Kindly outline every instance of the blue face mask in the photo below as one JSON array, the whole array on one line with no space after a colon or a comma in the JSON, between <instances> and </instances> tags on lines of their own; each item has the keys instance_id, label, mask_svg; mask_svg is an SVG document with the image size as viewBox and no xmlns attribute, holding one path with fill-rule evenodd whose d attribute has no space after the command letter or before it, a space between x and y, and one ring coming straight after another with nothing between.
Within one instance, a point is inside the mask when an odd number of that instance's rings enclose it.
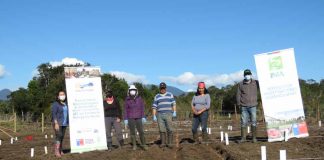
<instances>
[{"instance_id":1,"label":"blue face mask","mask_svg":"<svg viewBox=\"0 0 324 160\"><path fill-rule=\"evenodd\" d=\"M245 75L244 78L246 80L251 80L252 76L250 75Z\"/></svg>"}]
</instances>

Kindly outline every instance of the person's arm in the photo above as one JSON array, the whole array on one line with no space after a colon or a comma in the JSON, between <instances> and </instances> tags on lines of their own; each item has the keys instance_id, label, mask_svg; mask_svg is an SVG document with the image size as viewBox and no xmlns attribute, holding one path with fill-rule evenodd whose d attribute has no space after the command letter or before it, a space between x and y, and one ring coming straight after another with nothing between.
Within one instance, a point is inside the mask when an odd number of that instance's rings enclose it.
<instances>
[{"instance_id":1,"label":"person's arm","mask_svg":"<svg viewBox=\"0 0 324 160\"><path fill-rule=\"evenodd\" d=\"M238 83L237 91L236 95L236 99L238 107L240 107L241 103L241 96L240 83Z\"/></svg>"},{"instance_id":2,"label":"person's arm","mask_svg":"<svg viewBox=\"0 0 324 160\"><path fill-rule=\"evenodd\" d=\"M172 101L172 112L176 112L176 102L174 97L172 93L171 95Z\"/></svg>"},{"instance_id":3,"label":"person's arm","mask_svg":"<svg viewBox=\"0 0 324 160\"><path fill-rule=\"evenodd\" d=\"M58 116L57 115L58 111L58 107L54 102L52 105L52 116L54 124L54 128L57 132L59 130L59 126L58 119L57 120Z\"/></svg>"},{"instance_id":4,"label":"person's arm","mask_svg":"<svg viewBox=\"0 0 324 160\"><path fill-rule=\"evenodd\" d=\"M117 99L115 100L116 102L115 101L117 108L117 116L119 119L119 123L122 118L122 114L121 107L118 100Z\"/></svg>"},{"instance_id":5,"label":"person's arm","mask_svg":"<svg viewBox=\"0 0 324 160\"><path fill-rule=\"evenodd\" d=\"M145 115L144 113L145 109L145 104L144 100L140 97L139 96L141 107L140 106L141 112L141 118L145 118L144 114Z\"/></svg>"},{"instance_id":6,"label":"person's arm","mask_svg":"<svg viewBox=\"0 0 324 160\"><path fill-rule=\"evenodd\" d=\"M195 109L195 105L194 100L195 102L195 96L193 96L191 104L192 108L191 106L193 114L195 114L196 116L197 113Z\"/></svg>"},{"instance_id":7,"label":"person's arm","mask_svg":"<svg viewBox=\"0 0 324 160\"><path fill-rule=\"evenodd\" d=\"M157 98L155 95L154 101L152 107L152 113L153 119L154 121L154 116L156 119L156 112L158 104L157 99Z\"/></svg>"},{"instance_id":8,"label":"person's arm","mask_svg":"<svg viewBox=\"0 0 324 160\"><path fill-rule=\"evenodd\" d=\"M124 120L128 120L128 116L127 111L128 109L127 96L124 102L124 113L123 118L124 116Z\"/></svg>"}]
</instances>

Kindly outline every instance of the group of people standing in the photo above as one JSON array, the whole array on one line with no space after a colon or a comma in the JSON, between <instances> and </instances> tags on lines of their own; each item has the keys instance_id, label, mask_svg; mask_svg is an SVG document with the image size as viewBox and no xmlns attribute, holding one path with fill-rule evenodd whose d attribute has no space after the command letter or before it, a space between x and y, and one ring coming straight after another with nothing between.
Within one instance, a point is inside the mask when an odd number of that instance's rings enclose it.
<instances>
[{"instance_id":1,"label":"group of people standing","mask_svg":"<svg viewBox=\"0 0 324 160\"><path fill-rule=\"evenodd\" d=\"M130 137L133 151L137 149L135 129L136 129L139 135L140 145L143 150L148 150L148 148L144 134L144 123L147 121L144 113L145 103L141 96L139 96L138 90L134 85L130 85L124 105L124 110L123 114L120 105L112 90L108 89L106 93L106 97L103 102L105 119L107 142L108 150L111 151L113 147L112 144L112 128L115 129L117 139L121 148L124 144L121 123L122 119L124 120L124 124L128 126L130 133ZM166 147L173 148L173 134L174 128L171 120L177 116L176 107L176 101L172 93L168 92L166 83L162 82L159 85L160 92L155 96L152 106L152 118L158 125L161 143L160 146L162 148ZM257 142L256 135L256 128L257 124L256 117L256 113L258 86L258 81L253 79L252 78L252 73L248 68L244 72L244 80L239 83L236 96L237 104L241 109L241 138L237 143L242 143L246 141L246 128L250 121L252 124L252 133L253 135L252 142ZM208 140L207 125L211 100L209 93L204 82L199 82L197 86L197 90L192 99L191 106L193 115L192 128L193 139L195 143L199 143L198 134L198 127L201 126L202 130L202 141L207 142ZM68 125L68 108L66 102L65 91L58 91L57 100L52 106L52 121L56 137L55 142L55 155L60 158L63 154L62 145L66 128Z\"/></svg>"}]
</instances>

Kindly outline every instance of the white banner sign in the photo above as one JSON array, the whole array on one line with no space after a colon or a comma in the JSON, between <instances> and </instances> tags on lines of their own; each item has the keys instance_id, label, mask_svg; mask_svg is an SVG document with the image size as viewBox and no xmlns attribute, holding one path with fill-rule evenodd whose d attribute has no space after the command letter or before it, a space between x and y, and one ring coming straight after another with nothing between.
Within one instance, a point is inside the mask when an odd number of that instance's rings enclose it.
<instances>
[{"instance_id":1,"label":"white banner sign","mask_svg":"<svg viewBox=\"0 0 324 160\"><path fill-rule=\"evenodd\" d=\"M70 137L71 153L79 153L96 150L103 150L107 149L106 136L104 117L103 103L101 82L100 73L100 68L96 67L65 67L65 79L66 83L69 113Z\"/></svg>"},{"instance_id":2,"label":"white banner sign","mask_svg":"<svg viewBox=\"0 0 324 160\"><path fill-rule=\"evenodd\" d=\"M269 142L280 141L294 137L308 137L308 132L304 112L297 71L295 62L294 49L288 49L284 50L276 51L273 52L254 55L260 87L262 102L267 128L268 140Z\"/></svg>"}]
</instances>

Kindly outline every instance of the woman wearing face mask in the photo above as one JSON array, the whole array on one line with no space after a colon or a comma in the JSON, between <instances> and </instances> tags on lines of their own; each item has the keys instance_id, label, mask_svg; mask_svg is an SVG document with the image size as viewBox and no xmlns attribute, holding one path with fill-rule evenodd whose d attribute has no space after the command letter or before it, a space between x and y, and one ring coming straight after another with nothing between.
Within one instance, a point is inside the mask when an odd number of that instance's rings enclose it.
<instances>
[{"instance_id":1,"label":"woman wearing face mask","mask_svg":"<svg viewBox=\"0 0 324 160\"><path fill-rule=\"evenodd\" d=\"M125 100L125 104L124 109L125 113L124 114L124 121L126 125L128 124L130 130L131 140L133 146L133 150L136 150L136 142L135 127L139 133L142 148L145 150L149 149L148 148L146 144L145 138L144 136L143 125L146 121L145 117L144 116L144 109L145 107L144 102L140 96L138 96L138 92L137 88L133 85L132 84L128 90L128 95Z\"/></svg>"},{"instance_id":2,"label":"woman wearing face mask","mask_svg":"<svg viewBox=\"0 0 324 160\"><path fill-rule=\"evenodd\" d=\"M204 142L206 142L208 139L207 131L208 111L210 107L211 99L210 101L210 96L207 89L206 90L205 83L203 82L199 82L198 84L197 91L192 100L192 110L194 115L193 118L192 128L193 138L197 144L198 140L198 136L197 129L199 125L200 124L202 128L202 137Z\"/></svg>"},{"instance_id":3,"label":"woman wearing face mask","mask_svg":"<svg viewBox=\"0 0 324 160\"><path fill-rule=\"evenodd\" d=\"M103 102L105 118L106 131L107 143L108 147L108 151L111 151L112 149L112 138L111 134L112 128L113 126L115 130L117 135L117 139L119 143L119 144L121 148L124 144L124 143L121 126L120 121L121 123L121 115L122 117L120 105L116 97L114 97L112 90L108 89L106 96L106 98Z\"/></svg>"},{"instance_id":4,"label":"woman wearing face mask","mask_svg":"<svg viewBox=\"0 0 324 160\"><path fill-rule=\"evenodd\" d=\"M55 133L56 139L55 137L55 142L54 146L55 150L55 156L57 157L61 157L63 154L62 144L67 126L68 126L68 107L66 103L66 96L65 91L59 91L57 95L57 100L52 105L52 109L51 107L52 113L52 120L53 126Z\"/></svg>"}]
</instances>

